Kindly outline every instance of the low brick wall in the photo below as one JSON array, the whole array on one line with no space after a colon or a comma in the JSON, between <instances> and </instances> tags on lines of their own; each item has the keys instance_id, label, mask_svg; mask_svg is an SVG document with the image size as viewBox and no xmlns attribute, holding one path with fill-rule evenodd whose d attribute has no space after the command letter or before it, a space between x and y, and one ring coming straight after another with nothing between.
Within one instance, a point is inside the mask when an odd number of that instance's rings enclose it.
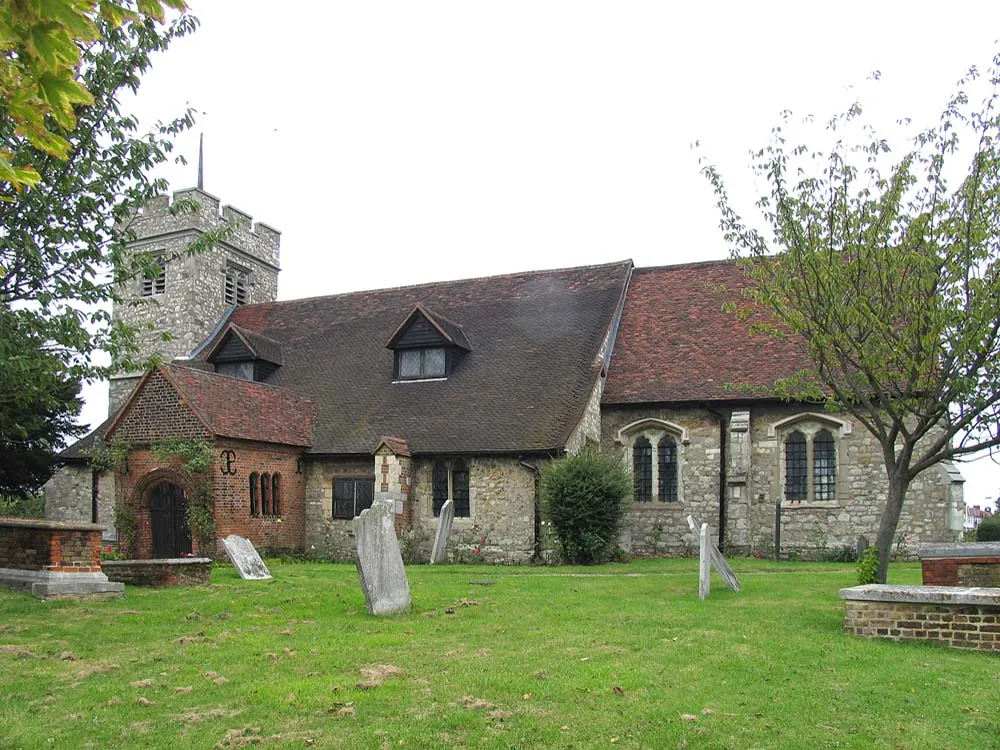
<instances>
[{"instance_id":1,"label":"low brick wall","mask_svg":"<svg viewBox=\"0 0 1000 750\"><path fill-rule=\"evenodd\" d=\"M0 568L67 573L88 573L101 571L100 549L102 527L96 524L47 521L42 519L5 518L0 518Z\"/></svg>"},{"instance_id":2,"label":"low brick wall","mask_svg":"<svg viewBox=\"0 0 1000 750\"><path fill-rule=\"evenodd\" d=\"M921 560L923 585L931 586L953 586L1000 587L1000 543L992 542L959 544L922 545L918 554Z\"/></svg>"},{"instance_id":3,"label":"low brick wall","mask_svg":"<svg viewBox=\"0 0 1000 750\"><path fill-rule=\"evenodd\" d=\"M185 585L200 585L209 583L211 574L212 560L208 558L169 558L171 559L103 561L104 571L109 580L131 585L159 587Z\"/></svg>"},{"instance_id":4,"label":"low brick wall","mask_svg":"<svg viewBox=\"0 0 1000 750\"><path fill-rule=\"evenodd\" d=\"M884 638L894 640L917 640L941 643L951 647L973 649L1000 654L1000 588L964 588L933 586L898 586L873 584L842 589L839 594L845 601L845 633L871 638Z\"/></svg>"}]
</instances>

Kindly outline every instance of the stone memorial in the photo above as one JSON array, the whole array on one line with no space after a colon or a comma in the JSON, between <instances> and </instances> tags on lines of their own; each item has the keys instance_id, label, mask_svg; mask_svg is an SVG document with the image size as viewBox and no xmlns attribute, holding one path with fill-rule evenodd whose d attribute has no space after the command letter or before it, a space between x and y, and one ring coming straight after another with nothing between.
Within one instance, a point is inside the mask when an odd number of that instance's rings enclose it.
<instances>
[{"instance_id":1,"label":"stone memorial","mask_svg":"<svg viewBox=\"0 0 1000 750\"><path fill-rule=\"evenodd\" d=\"M394 526L394 507L391 501L379 499L354 519L354 532L356 545L355 560L368 612L374 615L385 615L409 610L411 603L410 591Z\"/></svg>"},{"instance_id":2,"label":"stone memorial","mask_svg":"<svg viewBox=\"0 0 1000 750\"><path fill-rule=\"evenodd\" d=\"M245 580L262 580L272 578L265 564L250 541L243 537L236 535L230 535L222 541L228 557L241 576Z\"/></svg>"},{"instance_id":3,"label":"stone memorial","mask_svg":"<svg viewBox=\"0 0 1000 750\"><path fill-rule=\"evenodd\" d=\"M445 502L440 511L435 537L430 560L430 564L447 562L447 545L454 519L454 510L453 501L450 499Z\"/></svg>"},{"instance_id":4,"label":"stone memorial","mask_svg":"<svg viewBox=\"0 0 1000 750\"><path fill-rule=\"evenodd\" d=\"M706 523L699 528L692 516L688 514L687 518L688 524L701 550L701 563L703 567L708 564L706 558L724 580L729 590L740 592L741 586L734 572L717 546L708 535ZM706 583L705 596L708 592Z\"/></svg>"}]
</instances>

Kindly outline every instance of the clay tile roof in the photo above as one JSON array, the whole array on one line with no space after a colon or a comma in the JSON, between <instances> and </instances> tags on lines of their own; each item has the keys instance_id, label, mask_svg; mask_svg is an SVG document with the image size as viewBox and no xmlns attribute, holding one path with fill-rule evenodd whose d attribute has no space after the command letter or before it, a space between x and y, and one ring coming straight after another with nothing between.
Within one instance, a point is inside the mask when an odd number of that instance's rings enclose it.
<instances>
[{"instance_id":1,"label":"clay tile roof","mask_svg":"<svg viewBox=\"0 0 1000 750\"><path fill-rule=\"evenodd\" d=\"M314 406L310 399L289 391L261 383L243 380L176 365L164 368L167 376L215 435L248 440L307 447L312 441Z\"/></svg>"},{"instance_id":2,"label":"clay tile roof","mask_svg":"<svg viewBox=\"0 0 1000 750\"><path fill-rule=\"evenodd\" d=\"M747 303L740 293L749 282L743 271L731 261L713 262L634 270L631 280L602 399L604 404L613 404L744 400L772 396L775 381L811 366L803 340L792 335L780 337L750 334L751 323L765 320L763 313L748 320L739 320L734 313L723 311L725 302ZM741 386L754 388L753 394L734 389Z\"/></svg>"},{"instance_id":3,"label":"clay tile roof","mask_svg":"<svg viewBox=\"0 0 1000 750\"><path fill-rule=\"evenodd\" d=\"M613 264L514 274L238 307L230 320L241 328L279 342L285 364L267 377L267 382L311 398L317 407L312 453L369 455L383 435L404 437L413 453L515 453L561 449L580 420L600 373L599 351L613 320L631 270L631 261ZM447 380L393 382L394 353L384 345L419 304L453 337L468 335L475 347L461 354Z\"/></svg>"},{"instance_id":4,"label":"clay tile roof","mask_svg":"<svg viewBox=\"0 0 1000 750\"><path fill-rule=\"evenodd\" d=\"M384 436L380 440L374 451L377 453L380 448L384 445L389 448L392 453L396 455L409 457L411 454L406 440L401 438Z\"/></svg>"}]
</instances>

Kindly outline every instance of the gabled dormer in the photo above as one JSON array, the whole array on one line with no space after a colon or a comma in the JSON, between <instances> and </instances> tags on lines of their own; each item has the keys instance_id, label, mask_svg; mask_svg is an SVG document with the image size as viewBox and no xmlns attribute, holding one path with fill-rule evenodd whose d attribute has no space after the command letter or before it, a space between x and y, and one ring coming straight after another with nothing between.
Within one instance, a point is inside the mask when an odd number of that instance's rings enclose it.
<instances>
[{"instance_id":1,"label":"gabled dormer","mask_svg":"<svg viewBox=\"0 0 1000 750\"><path fill-rule=\"evenodd\" d=\"M465 353L472 350L462 326L430 311L418 303L392 335L386 344L386 348L394 352L393 381L431 380L447 378Z\"/></svg>"},{"instance_id":2,"label":"gabled dormer","mask_svg":"<svg viewBox=\"0 0 1000 750\"><path fill-rule=\"evenodd\" d=\"M282 346L279 342L259 334L247 330L230 323L216 345L205 359L213 364L217 373L250 381L264 381L283 364Z\"/></svg>"}]
</instances>

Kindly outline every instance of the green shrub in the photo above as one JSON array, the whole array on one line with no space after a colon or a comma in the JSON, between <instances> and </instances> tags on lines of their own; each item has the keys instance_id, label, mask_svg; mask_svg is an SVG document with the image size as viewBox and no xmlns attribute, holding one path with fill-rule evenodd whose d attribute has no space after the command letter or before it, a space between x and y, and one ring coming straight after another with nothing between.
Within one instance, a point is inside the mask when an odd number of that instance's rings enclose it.
<instances>
[{"instance_id":1,"label":"green shrub","mask_svg":"<svg viewBox=\"0 0 1000 750\"><path fill-rule=\"evenodd\" d=\"M862 554L858 560L857 566L858 576L858 585L872 584L876 582L879 562L878 559L878 551L876 547L868 547Z\"/></svg>"},{"instance_id":2,"label":"green shrub","mask_svg":"<svg viewBox=\"0 0 1000 750\"><path fill-rule=\"evenodd\" d=\"M575 456L569 456L553 463L542 473L541 492L545 509L554 530L558 547L564 560L572 564L598 564L609 559L626 511L626 501L631 492L631 479L621 461L588 449Z\"/></svg>"},{"instance_id":3,"label":"green shrub","mask_svg":"<svg viewBox=\"0 0 1000 750\"><path fill-rule=\"evenodd\" d=\"M44 518L45 514L44 509L45 503L43 494L25 496L0 496L0 516L28 518Z\"/></svg>"},{"instance_id":4,"label":"green shrub","mask_svg":"<svg viewBox=\"0 0 1000 750\"><path fill-rule=\"evenodd\" d=\"M981 521L976 530L976 541L980 542L995 541L1000 541L1000 516L995 516Z\"/></svg>"}]
</instances>

